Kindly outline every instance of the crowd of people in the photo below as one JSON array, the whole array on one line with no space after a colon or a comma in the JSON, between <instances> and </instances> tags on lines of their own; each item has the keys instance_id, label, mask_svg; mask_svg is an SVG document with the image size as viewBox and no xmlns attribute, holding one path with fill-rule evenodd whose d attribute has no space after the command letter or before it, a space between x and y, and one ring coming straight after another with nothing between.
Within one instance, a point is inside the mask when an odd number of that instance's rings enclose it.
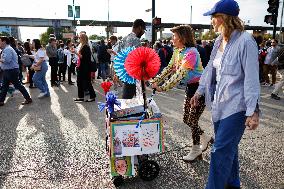
<instances>
[{"instance_id":1,"label":"crowd of people","mask_svg":"<svg viewBox=\"0 0 284 189\"><path fill-rule=\"evenodd\" d=\"M271 97L276 100L280 99L279 95L284 83L283 67L280 62L284 60L284 51L278 44L276 39L265 41L260 37L255 38L244 30L243 23L238 16L240 10L237 2L233 0L221 0L208 12L203 15L210 16L214 31L220 33L219 37L213 42L195 40L192 28L187 25L178 26L171 29L173 35L172 40L159 40L152 45L161 59L161 67L156 77L150 81L152 88L159 92L165 92L177 85L185 85L185 96L183 112L183 122L191 128L193 145L189 154L182 159L186 162L192 162L202 157L202 153L207 150L209 144L213 142L207 189L240 188L238 153L238 145L246 127L250 130L257 129L259 122L259 111L260 85L274 87ZM25 65L27 69L27 82L30 88L37 88L41 91L37 98L51 97L49 87L59 87L61 83L65 81L66 73L69 86L75 85L71 75L76 75L77 81L78 96L74 98L74 102L90 102L95 101L96 95L92 82L94 78L105 80L109 79L113 81L115 91L118 87L122 87L122 99L132 99L136 94L136 84L122 83L116 75L113 69L113 61L116 54L128 47L138 47L142 46L151 47L148 41L141 41L147 24L141 19L136 19L133 23L132 32L120 40L115 36L111 36L108 42L102 40L94 46L90 42L85 32L79 33L79 42L68 40L64 43L51 36L48 45L44 49L38 39L26 42L22 45L17 43L13 37L0 37L1 56L0 61L1 70L0 79L1 86L0 99L0 106L3 106L10 83L24 95L23 105L32 103L31 97L24 86L22 69ZM215 137L208 136L198 124L199 119L206 106L211 110ZM50 86L46 80L46 75L48 68L48 62L50 67ZM276 74L278 70L282 76L280 82L276 83ZM91 97L85 100L86 93ZM24 62L24 57L28 58Z\"/></svg>"},{"instance_id":2,"label":"crowd of people","mask_svg":"<svg viewBox=\"0 0 284 189\"><path fill-rule=\"evenodd\" d=\"M263 40L262 36L259 36L255 38L258 45L259 53L259 78L262 85L265 86L274 87L274 89L271 94L271 98L275 99L276 100L280 100L279 94L284 84L283 76L282 79L277 83L276 82L277 71L280 75L284 76L283 74L284 68L283 62L284 60L284 48L281 48L278 43L278 40L274 39L270 40ZM270 73L271 77L268 77Z\"/></svg>"}]
</instances>

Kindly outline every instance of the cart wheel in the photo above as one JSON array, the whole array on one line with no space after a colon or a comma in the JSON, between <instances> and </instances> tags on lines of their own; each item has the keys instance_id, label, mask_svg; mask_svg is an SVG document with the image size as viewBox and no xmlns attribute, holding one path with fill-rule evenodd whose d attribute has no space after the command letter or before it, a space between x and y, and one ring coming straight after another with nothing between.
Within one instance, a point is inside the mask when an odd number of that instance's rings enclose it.
<instances>
[{"instance_id":1,"label":"cart wheel","mask_svg":"<svg viewBox=\"0 0 284 189\"><path fill-rule=\"evenodd\" d=\"M147 160L142 162L141 163L139 167L139 175L142 180L146 181L150 181L154 179L158 176L159 172L160 169L158 164L155 161L151 160Z\"/></svg>"},{"instance_id":2,"label":"cart wheel","mask_svg":"<svg viewBox=\"0 0 284 189\"><path fill-rule=\"evenodd\" d=\"M122 176L117 176L113 178L113 184L117 187L121 186L124 182L124 180Z\"/></svg>"}]
</instances>

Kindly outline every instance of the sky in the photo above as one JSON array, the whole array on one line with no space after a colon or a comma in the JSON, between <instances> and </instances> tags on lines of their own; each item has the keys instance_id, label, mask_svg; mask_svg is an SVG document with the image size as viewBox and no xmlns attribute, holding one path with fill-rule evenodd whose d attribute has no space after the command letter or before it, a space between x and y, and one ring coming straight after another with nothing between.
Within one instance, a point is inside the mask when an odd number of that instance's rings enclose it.
<instances>
[{"instance_id":1,"label":"sky","mask_svg":"<svg viewBox=\"0 0 284 189\"><path fill-rule=\"evenodd\" d=\"M108 9L110 21L133 21L137 18L142 18L145 22L150 22L152 14L151 12L145 12L145 10L151 8L152 4L152 0L79 0L75 0L75 5L79 5L81 9L81 19L86 20L102 20L106 21L108 17ZM73 5L73 0L20 0L11 0L7 1L1 1L0 12L0 17L14 17L37 18L49 18L53 19L57 18L64 19L68 19L67 9L68 5ZM177 23L190 24L190 8L192 5L192 24L210 24L210 17L204 17L202 14L212 8L217 1L218 0L156 0L156 16L161 17L163 23ZM267 26L269 25L264 22L264 17L267 13L266 9L268 8L267 0L237 0L240 7L240 18L250 25ZM40 33L46 32L46 28L20 27L22 39L31 38L38 38ZM88 35L94 34L105 35L104 27L77 27L78 31L83 30L87 31ZM130 28L117 28L118 36L123 36L130 32ZM13 7L13 12L9 7L12 5L18 5ZM281 15L281 11L282 6L279 7L279 15ZM108 1L109 1L109 10L108 7ZM279 26L280 21L279 19L278 26Z\"/></svg>"}]
</instances>

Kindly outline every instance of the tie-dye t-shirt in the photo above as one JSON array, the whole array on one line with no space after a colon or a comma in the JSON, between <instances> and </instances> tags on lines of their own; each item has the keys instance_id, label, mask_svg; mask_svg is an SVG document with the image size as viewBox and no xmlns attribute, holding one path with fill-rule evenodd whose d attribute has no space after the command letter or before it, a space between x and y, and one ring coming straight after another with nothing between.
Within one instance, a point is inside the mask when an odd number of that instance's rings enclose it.
<instances>
[{"instance_id":1,"label":"tie-dye t-shirt","mask_svg":"<svg viewBox=\"0 0 284 189\"><path fill-rule=\"evenodd\" d=\"M176 49L174 50L173 55L169 64L162 72L162 73L155 78L152 82L158 83L159 84L163 82L165 83L160 87L163 91L166 91L174 87L178 82L182 81L187 84L200 82L199 81L203 71L202 63L198 52L197 49L193 47L188 47L190 48ZM167 80L168 76L170 76L170 80Z\"/></svg>"}]
</instances>

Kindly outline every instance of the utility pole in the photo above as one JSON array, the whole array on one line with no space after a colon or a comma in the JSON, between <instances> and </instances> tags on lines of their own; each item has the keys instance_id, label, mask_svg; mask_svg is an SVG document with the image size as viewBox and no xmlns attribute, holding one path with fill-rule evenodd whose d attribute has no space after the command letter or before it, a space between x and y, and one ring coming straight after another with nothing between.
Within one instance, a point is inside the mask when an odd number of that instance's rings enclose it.
<instances>
[{"instance_id":1,"label":"utility pole","mask_svg":"<svg viewBox=\"0 0 284 189\"><path fill-rule=\"evenodd\" d=\"M192 4L191 6L190 19L190 24L192 24Z\"/></svg>"},{"instance_id":2,"label":"utility pole","mask_svg":"<svg viewBox=\"0 0 284 189\"><path fill-rule=\"evenodd\" d=\"M156 33L155 28L156 30L154 23L153 24L153 20L155 17L155 0L152 0L152 44L153 46L156 40Z\"/></svg>"},{"instance_id":3,"label":"utility pole","mask_svg":"<svg viewBox=\"0 0 284 189\"><path fill-rule=\"evenodd\" d=\"M74 34L74 38L76 35L76 28L75 15L75 0L73 0L73 20Z\"/></svg>"},{"instance_id":4,"label":"utility pole","mask_svg":"<svg viewBox=\"0 0 284 189\"><path fill-rule=\"evenodd\" d=\"M276 31L277 23L278 13L279 12L275 13L275 19L273 27L273 39L277 38L276 37Z\"/></svg>"},{"instance_id":5,"label":"utility pole","mask_svg":"<svg viewBox=\"0 0 284 189\"><path fill-rule=\"evenodd\" d=\"M282 29L282 24L283 14L284 4L284 0L282 2L282 9L281 14L280 27L280 31L279 36L280 34L280 38L281 44L283 42L283 38Z\"/></svg>"}]
</instances>

